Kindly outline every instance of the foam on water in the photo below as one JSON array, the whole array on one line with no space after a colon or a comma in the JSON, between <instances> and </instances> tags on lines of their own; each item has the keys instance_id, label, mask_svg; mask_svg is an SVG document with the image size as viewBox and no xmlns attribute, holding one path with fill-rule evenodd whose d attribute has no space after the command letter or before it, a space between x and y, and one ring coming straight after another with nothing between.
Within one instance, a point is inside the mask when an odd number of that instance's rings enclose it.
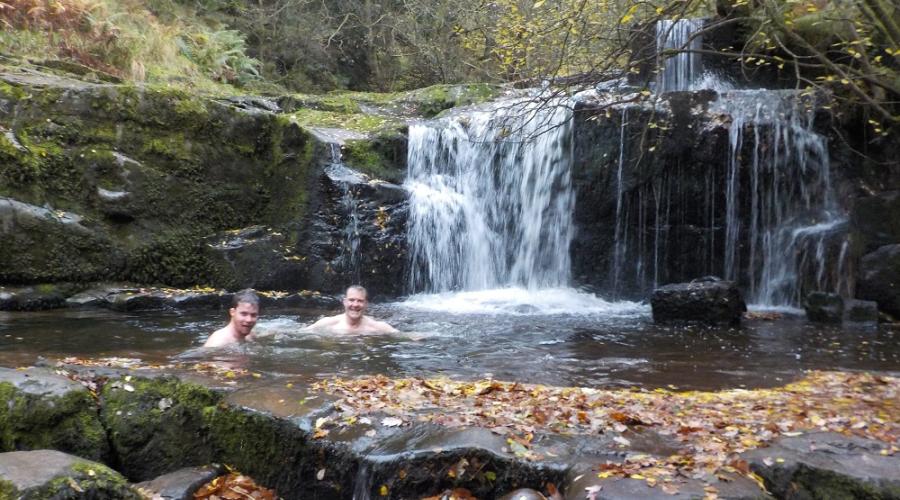
<instances>
[{"instance_id":1,"label":"foam on water","mask_svg":"<svg viewBox=\"0 0 900 500\"><path fill-rule=\"evenodd\" d=\"M452 314L538 315L595 315L632 317L643 316L649 313L649 306L640 303L627 301L609 302L592 294L581 292L571 288L552 288L537 290L515 287L505 288L431 294L419 294L411 296L405 301L397 304L398 307L419 310L436 311Z\"/></svg>"}]
</instances>

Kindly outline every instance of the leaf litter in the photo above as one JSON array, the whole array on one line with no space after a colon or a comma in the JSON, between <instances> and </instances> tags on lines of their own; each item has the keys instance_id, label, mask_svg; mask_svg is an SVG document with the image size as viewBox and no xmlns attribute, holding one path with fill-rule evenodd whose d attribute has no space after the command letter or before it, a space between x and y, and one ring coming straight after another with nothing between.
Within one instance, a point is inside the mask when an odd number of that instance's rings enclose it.
<instances>
[{"instance_id":1,"label":"leaf litter","mask_svg":"<svg viewBox=\"0 0 900 500\"><path fill-rule=\"evenodd\" d=\"M621 463L605 462L594 468L599 478L634 478L672 495L679 493L677 484L681 479L727 480L727 473L744 475L762 484L738 453L766 446L779 436L794 436L813 431L828 431L881 441L883 455L897 454L900 429L900 377L853 372L811 371L799 380L781 387L749 390L738 389L713 392L654 389L601 389L570 387L557 387L492 380L458 381L447 379L368 377L353 379L334 378L315 383L313 389L341 397L335 407L344 417L380 412L405 421L429 422L447 426L481 426L508 438L505 450L530 461L544 458L531 446L535 433L574 435L610 434L619 446L627 448L632 444L621 432L649 428L678 442L679 453L664 457L630 452ZM715 497L718 493L711 486L706 497Z\"/></svg>"}]
</instances>

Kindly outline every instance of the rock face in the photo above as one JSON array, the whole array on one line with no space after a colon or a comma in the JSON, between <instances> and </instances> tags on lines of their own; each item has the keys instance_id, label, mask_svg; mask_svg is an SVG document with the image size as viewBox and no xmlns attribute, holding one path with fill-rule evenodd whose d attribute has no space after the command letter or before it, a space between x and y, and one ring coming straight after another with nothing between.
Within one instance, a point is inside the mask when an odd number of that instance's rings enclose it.
<instances>
[{"instance_id":1,"label":"rock face","mask_svg":"<svg viewBox=\"0 0 900 500\"><path fill-rule=\"evenodd\" d=\"M795 437L782 437L769 448L756 449L742 454L742 458L748 461L752 470L765 480L766 488L779 498L900 498L900 457L882 455L883 444L833 433L817 432Z\"/></svg>"},{"instance_id":2,"label":"rock face","mask_svg":"<svg viewBox=\"0 0 900 500\"><path fill-rule=\"evenodd\" d=\"M111 280L172 286L211 286L233 290L248 287L274 290L295 291L325 287L329 292L346 285L343 274L328 280L326 271L335 267L328 252L306 253L313 246L335 247L333 240L312 241L308 238L344 231L347 217L329 218L335 211L322 210L323 204L341 205L341 196L325 178L323 161L315 155L317 140L269 100L260 99L214 99L190 96L180 91L84 82L34 73L0 75L0 182L0 263L0 284L26 284L66 281L80 283ZM358 202L371 208L360 211L364 228L378 226L381 233L393 231L404 219L391 206L399 194L385 195L380 187L357 190ZM396 143L381 135L368 150L365 136L355 142L353 160L392 175L402 170L405 157L390 165ZM379 236L365 255L375 263L359 271L377 276L396 273L400 261L394 241L404 231L396 231L393 236ZM311 232L309 227L326 225L325 231Z\"/></svg>"},{"instance_id":3,"label":"rock face","mask_svg":"<svg viewBox=\"0 0 900 500\"><path fill-rule=\"evenodd\" d=\"M857 286L858 297L878 303L879 309L895 317L900 317L900 244L893 244L884 246L862 258L860 265L860 274Z\"/></svg>"},{"instance_id":4,"label":"rock face","mask_svg":"<svg viewBox=\"0 0 900 500\"><path fill-rule=\"evenodd\" d=\"M666 285L655 290L651 302L654 321L661 323L683 321L693 321L714 324L718 323L731 324L739 324L743 313L747 310L740 292L733 282L723 281L716 278L706 278L686 283Z\"/></svg>"},{"instance_id":5,"label":"rock face","mask_svg":"<svg viewBox=\"0 0 900 500\"><path fill-rule=\"evenodd\" d=\"M4 498L38 499L57 498L83 498L101 500L139 500L143 497L134 490L120 474L100 463L85 460L54 450L38 450L0 453L0 495Z\"/></svg>"}]
</instances>

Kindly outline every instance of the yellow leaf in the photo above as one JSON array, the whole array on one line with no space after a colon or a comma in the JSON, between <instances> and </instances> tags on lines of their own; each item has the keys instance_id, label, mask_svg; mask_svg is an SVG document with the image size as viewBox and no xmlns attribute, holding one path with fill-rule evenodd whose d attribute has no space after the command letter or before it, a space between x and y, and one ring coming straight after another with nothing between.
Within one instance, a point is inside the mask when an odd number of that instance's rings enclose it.
<instances>
[{"instance_id":1,"label":"yellow leaf","mask_svg":"<svg viewBox=\"0 0 900 500\"><path fill-rule=\"evenodd\" d=\"M533 6L534 9L537 9L541 7L545 2L545 0L538 0Z\"/></svg>"},{"instance_id":2,"label":"yellow leaf","mask_svg":"<svg viewBox=\"0 0 900 500\"><path fill-rule=\"evenodd\" d=\"M389 490L388 486L386 485L382 485L379 490L380 497L381 496L388 496Z\"/></svg>"}]
</instances>

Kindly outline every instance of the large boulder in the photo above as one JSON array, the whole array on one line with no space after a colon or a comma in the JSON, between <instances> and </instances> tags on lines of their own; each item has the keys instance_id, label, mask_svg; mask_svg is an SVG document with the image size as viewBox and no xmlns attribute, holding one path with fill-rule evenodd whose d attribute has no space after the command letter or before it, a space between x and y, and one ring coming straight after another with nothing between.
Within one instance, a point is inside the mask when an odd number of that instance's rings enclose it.
<instances>
[{"instance_id":1,"label":"large boulder","mask_svg":"<svg viewBox=\"0 0 900 500\"><path fill-rule=\"evenodd\" d=\"M865 252L871 252L882 246L900 242L900 191L888 191L856 199L850 215L853 229L859 236Z\"/></svg>"},{"instance_id":2,"label":"large boulder","mask_svg":"<svg viewBox=\"0 0 900 500\"><path fill-rule=\"evenodd\" d=\"M28 500L52 499L135 500L144 498L117 472L100 463L84 460L78 457L53 450L37 450L0 453L0 497Z\"/></svg>"},{"instance_id":3,"label":"large boulder","mask_svg":"<svg viewBox=\"0 0 900 500\"><path fill-rule=\"evenodd\" d=\"M754 449L740 456L749 463L752 470L764 479L767 489L779 498L847 498L874 498L893 499L900 498L900 455L882 452L889 450L889 444L828 432L814 432L800 436L780 438L767 448Z\"/></svg>"},{"instance_id":4,"label":"large boulder","mask_svg":"<svg viewBox=\"0 0 900 500\"><path fill-rule=\"evenodd\" d=\"M895 317L900 317L900 244L893 244L884 246L863 257L860 264L859 277L857 284L857 296L862 299L877 302L879 309Z\"/></svg>"},{"instance_id":5,"label":"large boulder","mask_svg":"<svg viewBox=\"0 0 900 500\"><path fill-rule=\"evenodd\" d=\"M97 460L107 458L109 450L105 432L97 414L94 398L85 386L46 369L34 368L23 370L0 368L0 451L33 450L51 448L74 454L89 459Z\"/></svg>"},{"instance_id":6,"label":"large boulder","mask_svg":"<svg viewBox=\"0 0 900 500\"><path fill-rule=\"evenodd\" d=\"M747 309L741 293L733 282L722 280L712 277L695 280L689 283L668 284L655 290L651 300L654 321L659 323L685 321L692 321L713 324L739 324L743 314Z\"/></svg>"}]
</instances>

